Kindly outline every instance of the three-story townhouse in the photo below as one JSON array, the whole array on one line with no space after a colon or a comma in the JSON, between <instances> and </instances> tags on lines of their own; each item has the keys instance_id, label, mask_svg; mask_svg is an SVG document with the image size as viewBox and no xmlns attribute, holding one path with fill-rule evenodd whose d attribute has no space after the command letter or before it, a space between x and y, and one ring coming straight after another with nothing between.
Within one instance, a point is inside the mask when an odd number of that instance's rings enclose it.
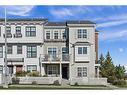
<instances>
[{"instance_id":1,"label":"three-story townhouse","mask_svg":"<svg viewBox=\"0 0 127 95\"><path fill-rule=\"evenodd\" d=\"M68 79L69 77L69 48L67 44L68 40L68 31L66 26L66 22L47 22L49 23L45 24L44 29L44 54L42 54L43 58L42 59L42 66L44 69L45 70L41 72L45 72L42 74L46 74L48 76L60 76L60 77Z\"/></svg>"},{"instance_id":2,"label":"three-story townhouse","mask_svg":"<svg viewBox=\"0 0 127 95\"><path fill-rule=\"evenodd\" d=\"M40 54L44 53L43 52L43 46L42 48L43 40L43 36L42 38L43 32L43 25L46 21L47 23L47 19L43 19L39 18L41 19L7 19L6 27L7 39L7 59L8 73L11 74L15 74L16 72L23 71L39 71L39 60ZM4 19L0 19L0 39L0 62L1 72L3 72L4 74L2 67L4 67L4 47L5 39L4 41L5 33Z\"/></svg>"}]
</instances>

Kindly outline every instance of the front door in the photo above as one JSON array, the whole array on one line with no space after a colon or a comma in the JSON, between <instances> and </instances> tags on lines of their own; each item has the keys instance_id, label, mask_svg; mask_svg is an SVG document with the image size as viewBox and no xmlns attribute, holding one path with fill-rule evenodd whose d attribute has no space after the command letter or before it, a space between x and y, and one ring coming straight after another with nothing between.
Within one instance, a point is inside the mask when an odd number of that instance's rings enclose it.
<instances>
[{"instance_id":1,"label":"front door","mask_svg":"<svg viewBox=\"0 0 127 95\"><path fill-rule=\"evenodd\" d=\"M16 66L16 72L18 72L22 71L22 66Z\"/></svg>"},{"instance_id":2,"label":"front door","mask_svg":"<svg viewBox=\"0 0 127 95\"><path fill-rule=\"evenodd\" d=\"M68 79L67 72L68 68L66 67L62 67L62 78L67 79Z\"/></svg>"}]
</instances>

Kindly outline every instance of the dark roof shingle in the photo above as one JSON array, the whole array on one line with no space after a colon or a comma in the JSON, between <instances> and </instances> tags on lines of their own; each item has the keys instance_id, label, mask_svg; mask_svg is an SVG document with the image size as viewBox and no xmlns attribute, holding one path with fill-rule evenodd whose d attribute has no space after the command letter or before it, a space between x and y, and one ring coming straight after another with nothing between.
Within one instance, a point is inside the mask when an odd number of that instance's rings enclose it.
<instances>
[{"instance_id":1,"label":"dark roof shingle","mask_svg":"<svg viewBox=\"0 0 127 95\"><path fill-rule=\"evenodd\" d=\"M68 23L66 24L94 24L96 23L86 20L71 20L66 22Z\"/></svg>"},{"instance_id":2,"label":"dark roof shingle","mask_svg":"<svg viewBox=\"0 0 127 95\"><path fill-rule=\"evenodd\" d=\"M7 21L47 21L47 19L43 18L8 18ZM0 21L4 21L5 19L4 18L0 18Z\"/></svg>"},{"instance_id":3,"label":"dark roof shingle","mask_svg":"<svg viewBox=\"0 0 127 95\"><path fill-rule=\"evenodd\" d=\"M66 23L64 22L48 22L48 23L44 25L46 26L66 26Z\"/></svg>"}]
</instances>

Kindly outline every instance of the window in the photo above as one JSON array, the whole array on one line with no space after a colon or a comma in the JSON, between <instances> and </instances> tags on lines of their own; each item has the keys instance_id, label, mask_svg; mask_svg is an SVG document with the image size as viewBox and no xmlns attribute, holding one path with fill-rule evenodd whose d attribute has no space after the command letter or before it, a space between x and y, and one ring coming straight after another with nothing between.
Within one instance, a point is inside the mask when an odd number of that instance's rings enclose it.
<instances>
[{"instance_id":1,"label":"window","mask_svg":"<svg viewBox=\"0 0 127 95\"><path fill-rule=\"evenodd\" d=\"M7 46L7 54L12 54L12 45L8 45L10 46Z\"/></svg>"},{"instance_id":2,"label":"window","mask_svg":"<svg viewBox=\"0 0 127 95\"><path fill-rule=\"evenodd\" d=\"M31 71L37 71L37 66L35 65L27 65L27 71L33 72Z\"/></svg>"},{"instance_id":3,"label":"window","mask_svg":"<svg viewBox=\"0 0 127 95\"><path fill-rule=\"evenodd\" d=\"M3 74L3 66L0 66L0 74Z\"/></svg>"},{"instance_id":4,"label":"window","mask_svg":"<svg viewBox=\"0 0 127 95\"><path fill-rule=\"evenodd\" d=\"M29 37L36 36L36 27L34 26L27 26L26 29L26 36Z\"/></svg>"},{"instance_id":5,"label":"window","mask_svg":"<svg viewBox=\"0 0 127 95\"><path fill-rule=\"evenodd\" d=\"M11 27L7 26L6 28L6 32L9 33L11 33Z\"/></svg>"},{"instance_id":6,"label":"window","mask_svg":"<svg viewBox=\"0 0 127 95\"><path fill-rule=\"evenodd\" d=\"M50 31L46 31L46 39L50 39Z\"/></svg>"},{"instance_id":7,"label":"window","mask_svg":"<svg viewBox=\"0 0 127 95\"><path fill-rule=\"evenodd\" d=\"M67 47L63 47L62 50L62 54L68 54L69 52Z\"/></svg>"},{"instance_id":8,"label":"window","mask_svg":"<svg viewBox=\"0 0 127 95\"><path fill-rule=\"evenodd\" d=\"M54 55L55 57L56 53L56 48L48 48L48 54L50 55Z\"/></svg>"},{"instance_id":9,"label":"window","mask_svg":"<svg viewBox=\"0 0 127 95\"><path fill-rule=\"evenodd\" d=\"M36 58L37 56L37 46L27 46L27 57L30 58Z\"/></svg>"},{"instance_id":10,"label":"window","mask_svg":"<svg viewBox=\"0 0 127 95\"><path fill-rule=\"evenodd\" d=\"M77 76L80 77L87 77L87 67L78 67L77 70Z\"/></svg>"},{"instance_id":11,"label":"window","mask_svg":"<svg viewBox=\"0 0 127 95\"><path fill-rule=\"evenodd\" d=\"M62 50L62 61L69 61L69 52L67 47L63 47Z\"/></svg>"},{"instance_id":12,"label":"window","mask_svg":"<svg viewBox=\"0 0 127 95\"><path fill-rule=\"evenodd\" d=\"M0 58L4 57L3 56L3 46L0 46Z\"/></svg>"},{"instance_id":13,"label":"window","mask_svg":"<svg viewBox=\"0 0 127 95\"><path fill-rule=\"evenodd\" d=\"M62 38L65 39L67 38L67 32L65 31L63 31Z\"/></svg>"},{"instance_id":14,"label":"window","mask_svg":"<svg viewBox=\"0 0 127 95\"><path fill-rule=\"evenodd\" d=\"M55 31L54 34L54 39L58 39L58 31Z\"/></svg>"},{"instance_id":15,"label":"window","mask_svg":"<svg viewBox=\"0 0 127 95\"><path fill-rule=\"evenodd\" d=\"M78 47L78 54L87 54L87 47Z\"/></svg>"},{"instance_id":16,"label":"window","mask_svg":"<svg viewBox=\"0 0 127 95\"><path fill-rule=\"evenodd\" d=\"M22 54L22 45L17 45L17 54Z\"/></svg>"},{"instance_id":17,"label":"window","mask_svg":"<svg viewBox=\"0 0 127 95\"><path fill-rule=\"evenodd\" d=\"M17 26L16 29L16 34L20 34L21 32L21 26Z\"/></svg>"},{"instance_id":18,"label":"window","mask_svg":"<svg viewBox=\"0 0 127 95\"><path fill-rule=\"evenodd\" d=\"M48 75L57 74L58 74L58 66L53 65L49 65L48 67L47 65L47 71Z\"/></svg>"},{"instance_id":19,"label":"window","mask_svg":"<svg viewBox=\"0 0 127 95\"><path fill-rule=\"evenodd\" d=\"M78 38L87 38L87 30L85 29L78 29Z\"/></svg>"}]
</instances>

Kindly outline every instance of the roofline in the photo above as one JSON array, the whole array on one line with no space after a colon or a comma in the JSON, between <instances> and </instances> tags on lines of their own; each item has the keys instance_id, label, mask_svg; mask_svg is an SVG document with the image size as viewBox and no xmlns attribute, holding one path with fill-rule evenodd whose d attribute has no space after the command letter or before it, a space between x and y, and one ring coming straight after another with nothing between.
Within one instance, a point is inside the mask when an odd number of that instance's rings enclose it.
<instances>
[{"instance_id":1,"label":"roofline","mask_svg":"<svg viewBox=\"0 0 127 95\"><path fill-rule=\"evenodd\" d=\"M8 18L7 21L47 21L49 19L43 18ZM4 21L6 19L4 18L0 18L0 21Z\"/></svg>"}]
</instances>

